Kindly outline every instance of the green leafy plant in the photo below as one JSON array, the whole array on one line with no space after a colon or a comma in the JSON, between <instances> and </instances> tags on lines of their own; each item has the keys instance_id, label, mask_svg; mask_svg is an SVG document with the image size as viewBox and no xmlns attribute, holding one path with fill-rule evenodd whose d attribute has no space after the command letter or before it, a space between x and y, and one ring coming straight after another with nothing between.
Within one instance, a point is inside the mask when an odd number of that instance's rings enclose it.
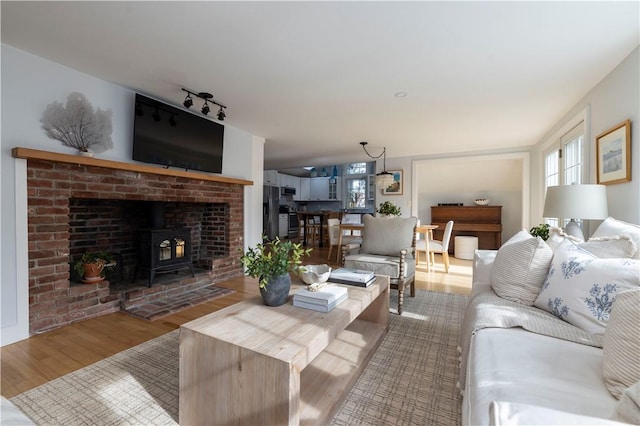
<instances>
[{"instance_id":1,"label":"green leafy plant","mask_svg":"<svg viewBox=\"0 0 640 426\"><path fill-rule=\"evenodd\" d=\"M248 275L254 278L259 278L259 288L265 288L271 279L278 276L283 275L291 271L297 271L302 262L302 258L309 255L313 248L303 249L300 243L293 243L291 240L283 241L277 237L271 241L267 241L267 237L263 237L263 243L258 243L256 247L250 248L240 257L240 262L245 268Z\"/></svg>"},{"instance_id":2,"label":"green leafy plant","mask_svg":"<svg viewBox=\"0 0 640 426\"><path fill-rule=\"evenodd\" d=\"M545 242L548 239L550 226L549 224L540 224L539 226L533 227L529 230L529 233L534 236L538 236L542 238Z\"/></svg>"},{"instance_id":3,"label":"green leafy plant","mask_svg":"<svg viewBox=\"0 0 640 426\"><path fill-rule=\"evenodd\" d=\"M83 254L79 260L74 264L74 269L80 278L82 278L84 274L84 265L90 263L94 263L98 262L103 263L103 267L101 275L104 279L106 273L110 270L114 269L117 264L115 257L111 253L104 251L99 252L92 252Z\"/></svg>"},{"instance_id":4,"label":"green leafy plant","mask_svg":"<svg viewBox=\"0 0 640 426\"><path fill-rule=\"evenodd\" d=\"M400 216L401 214L401 209L390 201L386 201L382 203L380 203L379 208L375 210L378 214L385 215Z\"/></svg>"}]
</instances>

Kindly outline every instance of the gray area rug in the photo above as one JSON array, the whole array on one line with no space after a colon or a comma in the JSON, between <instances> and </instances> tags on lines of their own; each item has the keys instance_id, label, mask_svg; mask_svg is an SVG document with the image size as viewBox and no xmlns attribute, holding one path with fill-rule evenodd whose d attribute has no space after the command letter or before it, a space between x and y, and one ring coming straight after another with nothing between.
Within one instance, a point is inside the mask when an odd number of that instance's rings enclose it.
<instances>
[{"instance_id":1,"label":"gray area rug","mask_svg":"<svg viewBox=\"0 0 640 426\"><path fill-rule=\"evenodd\" d=\"M459 374L456 347L463 314L469 297L418 290L415 298L406 298L403 316L391 315L389 332L344 402L338 409L332 421L332 425L459 425L461 417L461 398L455 384ZM179 355L178 334L176 330L23 393L10 400L38 425L176 425L178 418L178 361ZM395 306L397 292L391 291L390 306Z\"/></svg>"}]
</instances>

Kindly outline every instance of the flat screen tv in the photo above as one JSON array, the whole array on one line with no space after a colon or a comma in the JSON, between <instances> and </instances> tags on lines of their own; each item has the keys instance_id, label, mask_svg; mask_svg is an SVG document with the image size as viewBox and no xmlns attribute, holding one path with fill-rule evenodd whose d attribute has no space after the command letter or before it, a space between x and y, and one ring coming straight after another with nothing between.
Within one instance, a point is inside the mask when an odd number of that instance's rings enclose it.
<instances>
[{"instance_id":1,"label":"flat screen tv","mask_svg":"<svg viewBox=\"0 0 640 426\"><path fill-rule=\"evenodd\" d=\"M217 173L222 173L222 166L224 126L218 123L136 93L135 104L133 146L133 160L189 170Z\"/></svg>"}]
</instances>

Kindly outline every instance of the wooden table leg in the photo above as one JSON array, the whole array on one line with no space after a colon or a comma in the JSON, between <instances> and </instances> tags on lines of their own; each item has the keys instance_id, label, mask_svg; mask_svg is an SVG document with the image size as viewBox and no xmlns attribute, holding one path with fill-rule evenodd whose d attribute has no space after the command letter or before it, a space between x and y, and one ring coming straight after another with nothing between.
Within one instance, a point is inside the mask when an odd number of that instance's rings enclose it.
<instances>
[{"instance_id":1,"label":"wooden table leg","mask_svg":"<svg viewBox=\"0 0 640 426\"><path fill-rule=\"evenodd\" d=\"M430 230L425 234L426 240L425 244L426 248L426 252L427 260L426 258L427 264L427 272L431 272L431 264L430 247L429 242L430 240L433 236L433 232L434 231Z\"/></svg>"},{"instance_id":2,"label":"wooden table leg","mask_svg":"<svg viewBox=\"0 0 640 426\"><path fill-rule=\"evenodd\" d=\"M319 243L319 247L323 248L323 224L325 215L320 215L320 221L319 238L320 238Z\"/></svg>"},{"instance_id":3,"label":"wooden table leg","mask_svg":"<svg viewBox=\"0 0 640 426\"><path fill-rule=\"evenodd\" d=\"M307 230L308 232L307 223L307 219L306 215L304 216L302 216L302 220L303 224L302 223L303 229L303 246L307 247Z\"/></svg>"}]
</instances>

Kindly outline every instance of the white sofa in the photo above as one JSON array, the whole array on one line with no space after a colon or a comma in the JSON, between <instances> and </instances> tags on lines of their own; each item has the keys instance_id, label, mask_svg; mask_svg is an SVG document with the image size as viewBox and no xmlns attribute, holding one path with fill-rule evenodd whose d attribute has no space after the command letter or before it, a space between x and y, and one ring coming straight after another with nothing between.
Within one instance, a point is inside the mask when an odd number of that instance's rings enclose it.
<instances>
[{"instance_id":1,"label":"white sofa","mask_svg":"<svg viewBox=\"0 0 640 426\"><path fill-rule=\"evenodd\" d=\"M578 327L534 305L543 306L544 299L555 300L545 292L552 292L551 271L561 259L565 236L553 233L547 244L539 239L528 242L538 247L538 254L528 258L520 252L508 254L509 247L502 249L506 254L491 250L477 250L474 258L472 295L466 314L460 343L461 359L460 387L463 393L462 425L571 424L640 424L640 381L629 388L628 382L620 399L613 395L603 375L603 357L612 338L597 329L603 322L583 325L582 319L575 320ZM611 234L616 225L622 224L632 226L623 229L629 236L596 239L584 245L585 249L591 244L599 246L594 251L604 258L609 257L597 250L604 247L618 255L624 252L625 262L636 268L636 279L631 275L623 276L617 283L618 294L625 290L639 301L640 270L638 266L636 241L640 241L640 228L610 218L602 225L604 233ZM501 298L495 291L495 286L501 294L503 289L493 283L502 279L494 268L497 256L507 271L516 275L514 285L526 287L529 282L540 281L540 289L533 288L531 295L510 297L508 290ZM632 337L630 343L635 353L625 365L630 366L635 384L640 376L640 337ZM640 302L636 309L632 307L633 334L640 334ZM593 264L604 262L606 270L613 269L600 257ZM537 279L532 277L535 267L539 268ZM545 259L535 266L535 256ZM527 272L518 277L518 270ZM574 316L577 309L570 309ZM588 269L582 276L592 272ZM612 357L610 348L608 358Z\"/></svg>"}]
</instances>

